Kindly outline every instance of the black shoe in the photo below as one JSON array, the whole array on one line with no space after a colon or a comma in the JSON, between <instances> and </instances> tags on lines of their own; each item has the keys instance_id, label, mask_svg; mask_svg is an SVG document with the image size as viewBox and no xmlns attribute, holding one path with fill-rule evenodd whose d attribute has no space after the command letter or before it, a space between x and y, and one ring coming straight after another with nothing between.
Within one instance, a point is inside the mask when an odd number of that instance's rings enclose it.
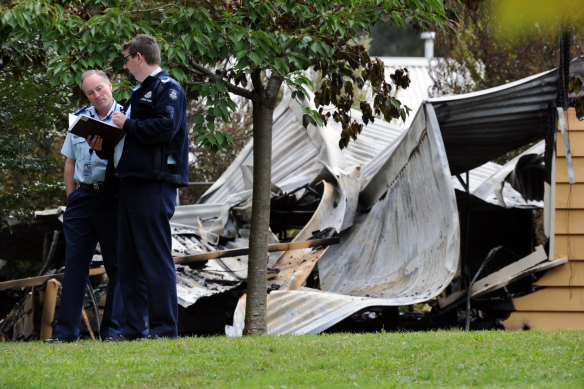
<instances>
[{"instance_id":1,"label":"black shoe","mask_svg":"<svg viewBox=\"0 0 584 389\"><path fill-rule=\"evenodd\" d=\"M130 340L128 339L122 335L117 335L119 336L109 336L104 339L103 340L104 343L115 342L121 342Z\"/></svg>"},{"instance_id":2,"label":"black shoe","mask_svg":"<svg viewBox=\"0 0 584 389\"><path fill-rule=\"evenodd\" d=\"M178 337L174 336L168 336L153 334L152 334L147 335L147 336L135 339L136 340L141 340L139 341L146 340L154 340L171 339L175 339Z\"/></svg>"},{"instance_id":3,"label":"black shoe","mask_svg":"<svg viewBox=\"0 0 584 389\"><path fill-rule=\"evenodd\" d=\"M136 341L154 340L161 339L161 337L157 335L151 334L150 335L137 337L131 339L131 340Z\"/></svg>"},{"instance_id":4,"label":"black shoe","mask_svg":"<svg viewBox=\"0 0 584 389\"><path fill-rule=\"evenodd\" d=\"M104 338L104 342L110 342L131 341L139 341L147 339L147 336L139 335L125 335L119 334L121 335L115 336L117 337L109 336L105 339Z\"/></svg>"},{"instance_id":5,"label":"black shoe","mask_svg":"<svg viewBox=\"0 0 584 389\"><path fill-rule=\"evenodd\" d=\"M75 342L78 340L74 338L62 338L56 337L54 338L48 338L44 340L44 343L70 343Z\"/></svg>"}]
</instances>

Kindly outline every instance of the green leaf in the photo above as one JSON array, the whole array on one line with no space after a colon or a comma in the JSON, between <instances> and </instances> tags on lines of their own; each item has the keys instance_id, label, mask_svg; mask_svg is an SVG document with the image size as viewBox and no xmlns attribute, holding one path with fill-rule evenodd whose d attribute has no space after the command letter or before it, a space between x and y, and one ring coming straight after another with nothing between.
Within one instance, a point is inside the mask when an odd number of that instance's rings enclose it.
<instances>
[{"instance_id":1,"label":"green leaf","mask_svg":"<svg viewBox=\"0 0 584 389\"><path fill-rule=\"evenodd\" d=\"M181 50L177 50L176 52L178 56L184 62L182 63L187 63L187 60L185 52Z\"/></svg>"},{"instance_id":2,"label":"green leaf","mask_svg":"<svg viewBox=\"0 0 584 389\"><path fill-rule=\"evenodd\" d=\"M236 43L242 40L244 36L244 35L240 33L235 33L237 34L232 34L229 36L231 41Z\"/></svg>"},{"instance_id":3,"label":"green leaf","mask_svg":"<svg viewBox=\"0 0 584 389\"><path fill-rule=\"evenodd\" d=\"M218 91L223 93L227 93L228 91L227 87L222 83L220 82L216 84L217 88Z\"/></svg>"},{"instance_id":4,"label":"green leaf","mask_svg":"<svg viewBox=\"0 0 584 389\"><path fill-rule=\"evenodd\" d=\"M82 35L81 40L84 44L86 44L92 39L90 30L85 30Z\"/></svg>"},{"instance_id":5,"label":"green leaf","mask_svg":"<svg viewBox=\"0 0 584 389\"><path fill-rule=\"evenodd\" d=\"M204 118L202 114L197 114L193 117L193 121L195 125L199 125L203 123L204 122Z\"/></svg>"},{"instance_id":6,"label":"green leaf","mask_svg":"<svg viewBox=\"0 0 584 389\"><path fill-rule=\"evenodd\" d=\"M221 113L221 117L223 121L228 122L230 119L230 113L228 109L223 105L220 106Z\"/></svg>"},{"instance_id":7,"label":"green leaf","mask_svg":"<svg viewBox=\"0 0 584 389\"><path fill-rule=\"evenodd\" d=\"M176 67L172 69L172 76L180 83L184 83L188 81L188 77L187 76L181 68Z\"/></svg>"},{"instance_id":8,"label":"green leaf","mask_svg":"<svg viewBox=\"0 0 584 389\"><path fill-rule=\"evenodd\" d=\"M216 140L218 145L221 146L223 144L224 140L224 138L223 133L219 132L217 132L216 135Z\"/></svg>"},{"instance_id":9,"label":"green leaf","mask_svg":"<svg viewBox=\"0 0 584 389\"><path fill-rule=\"evenodd\" d=\"M254 51L253 51L249 53L249 56L250 58L256 66L260 66L262 63L262 58Z\"/></svg>"},{"instance_id":10,"label":"green leaf","mask_svg":"<svg viewBox=\"0 0 584 389\"><path fill-rule=\"evenodd\" d=\"M246 50L241 50L237 52L235 57L236 57L237 60L241 60L242 58L247 57L248 53L248 51Z\"/></svg>"}]
</instances>

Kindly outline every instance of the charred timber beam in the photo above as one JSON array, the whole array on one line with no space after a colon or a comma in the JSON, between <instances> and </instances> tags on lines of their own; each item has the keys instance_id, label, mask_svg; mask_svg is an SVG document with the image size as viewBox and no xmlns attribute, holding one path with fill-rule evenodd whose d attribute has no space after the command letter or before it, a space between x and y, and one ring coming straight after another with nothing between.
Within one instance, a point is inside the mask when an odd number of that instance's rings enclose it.
<instances>
[{"instance_id":1,"label":"charred timber beam","mask_svg":"<svg viewBox=\"0 0 584 389\"><path fill-rule=\"evenodd\" d=\"M186 264L196 262L200 262L223 258L240 256L249 254L249 248L240 248L236 249L222 250L178 257L173 257L175 264ZM339 237L334 237L295 242L270 244L268 247L268 252L273 252L295 250L310 248L325 247L330 245L340 243ZM19 279L8 281L0 282L0 291L8 289L28 287L41 285L51 279L63 280L64 273L56 273L56 274ZM105 273L105 269L102 267L90 269L89 274L91 276L97 275Z\"/></svg>"},{"instance_id":2,"label":"charred timber beam","mask_svg":"<svg viewBox=\"0 0 584 389\"><path fill-rule=\"evenodd\" d=\"M233 249L216 251L192 255L178 257L174 257L175 264L184 264L222 258L240 256L249 254L249 248L241 248L237 249ZM339 237L332 237L330 238L316 239L296 242L269 244L268 247L268 252L273 252L294 250L318 247L325 247L329 245L340 243Z\"/></svg>"}]
</instances>

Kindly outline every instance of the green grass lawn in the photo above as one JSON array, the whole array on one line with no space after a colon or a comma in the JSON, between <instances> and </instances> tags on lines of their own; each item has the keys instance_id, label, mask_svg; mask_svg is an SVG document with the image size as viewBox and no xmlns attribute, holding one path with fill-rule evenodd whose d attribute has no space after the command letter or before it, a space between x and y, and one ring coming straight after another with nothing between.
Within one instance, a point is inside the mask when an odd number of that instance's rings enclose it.
<instances>
[{"instance_id":1,"label":"green grass lawn","mask_svg":"<svg viewBox=\"0 0 584 389\"><path fill-rule=\"evenodd\" d=\"M345 387L386 388L422 387L559 388L584 388L584 331L518 332L490 331L479 332L439 331L430 332L248 337L240 338L216 337L186 337L175 340L153 340L137 342L107 343L85 340L70 344L45 344L39 341L0 343L0 388L114 388L118 387L147 388L173 387L214 388L341 388Z\"/></svg>"}]
</instances>

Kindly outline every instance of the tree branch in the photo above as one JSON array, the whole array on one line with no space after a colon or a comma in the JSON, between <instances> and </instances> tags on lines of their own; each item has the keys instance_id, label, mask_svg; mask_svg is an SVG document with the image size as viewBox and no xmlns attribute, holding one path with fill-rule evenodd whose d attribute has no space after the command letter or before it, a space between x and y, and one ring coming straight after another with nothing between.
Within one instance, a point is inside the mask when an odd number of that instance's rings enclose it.
<instances>
[{"instance_id":1,"label":"tree branch","mask_svg":"<svg viewBox=\"0 0 584 389\"><path fill-rule=\"evenodd\" d=\"M206 76L218 82L224 83L228 90L230 92L240 96L251 100L254 96L252 92L246 89L237 86L227 81L213 72L207 69L201 65L193 61L190 62L192 67L190 70Z\"/></svg>"},{"instance_id":2,"label":"tree branch","mask_svg":"<svg viewBox=\"0 0 584 389\"><path fill-rule=\"evenodd\" d=\"M252 72L251 77L252 83L256 92L261 95L264 92L263 85L261 82L261 71L258 69L256 69Z\"/></svg>"}]
</instances>

